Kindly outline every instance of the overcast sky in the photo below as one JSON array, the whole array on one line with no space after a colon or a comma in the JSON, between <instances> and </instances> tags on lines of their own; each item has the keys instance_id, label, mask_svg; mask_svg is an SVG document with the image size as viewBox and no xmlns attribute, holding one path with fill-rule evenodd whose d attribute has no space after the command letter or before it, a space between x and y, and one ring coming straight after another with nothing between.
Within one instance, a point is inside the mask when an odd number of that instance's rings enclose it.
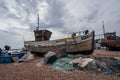
<instances>
[{"instance_id":1,"label":"overcast sky","mask_svg":"<svg viewBox=\"0 0 120 80\"><path fill-rule=\"evenodd\" d=\"M34 40L34 37L33 30L35 30L37 25L37 15L39 12L40 20L40 29L47 29L52 31L53 33L51 39L54 39L61 38L65 36L69 33L78 31L82 31L86 29L93 30L95 30L96 35L97 34L101 34L103 33L102 26L102 21L104 21L105 27L106 32L111 32L116 31L118 36L119 34L120 36L120 0L0 0L0 47L3 48L3 46L7 44L11 46L11 48L21 48L24 46L23 43L24 40L27 41Z\"/></svg>"}]
</instances>

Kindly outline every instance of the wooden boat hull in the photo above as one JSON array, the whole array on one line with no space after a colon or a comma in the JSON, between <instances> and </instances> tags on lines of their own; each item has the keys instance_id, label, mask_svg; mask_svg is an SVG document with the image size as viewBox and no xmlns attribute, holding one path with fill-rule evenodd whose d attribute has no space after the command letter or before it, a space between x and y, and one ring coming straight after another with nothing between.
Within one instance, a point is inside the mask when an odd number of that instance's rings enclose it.
<instances>
[{"instance_id":1,"label":"wooden boat hull","mask_svg":"<svg viewBox=\"0 0 120 80\"><path fill-rule=\"evenodd\" d=\"M109 50L120 51L120 40L105 40L105 39L101 41L101 46L104 46L108 48Z\"/></svg>"},{"instance_id":2,"label":"wooden boat hull","mask_svg":"<svg viewBox=\"0 0 120 80\"><path fill-rule=\"evenodd\" d=\"M79 53L84 54L91 54L94 50L94 31L90 33L90 34L82 36L77 36L73 39L72 37L62 39L47 41L25 41L24 44L25 48L32 52L33 53L47 53L49 51L54 51L58 50L62 48L66 48L67 52L68 53L81 54Z\"/></svg>"}]
</instances>

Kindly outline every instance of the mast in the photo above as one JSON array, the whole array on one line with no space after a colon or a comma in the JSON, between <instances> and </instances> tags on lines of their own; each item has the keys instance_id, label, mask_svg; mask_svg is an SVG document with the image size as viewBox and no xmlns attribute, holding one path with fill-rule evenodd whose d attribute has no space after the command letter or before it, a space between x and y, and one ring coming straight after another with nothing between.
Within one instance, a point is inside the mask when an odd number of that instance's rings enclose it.
<instances>
[{"instance_id":1,"label":"mast","mask_svg":"<svg viewBox=\"0 0 120 80\"><path fill-rule=\"evenodd\" d=\"M37 23L38 25L36 29L37 30L39 30L39 13L38 15L38 20L37 18L38 22Z\"/></svg>"},{"instance_id":2,"label":"mast","mask_svg":"<svg viewBox=\"0 0 120 80\"><path fill-rule=\"evenodd\" d=\"M104 39L105 37L105 32L104 21L102 21L103 29Z\"/></svg>"}]
</instances>

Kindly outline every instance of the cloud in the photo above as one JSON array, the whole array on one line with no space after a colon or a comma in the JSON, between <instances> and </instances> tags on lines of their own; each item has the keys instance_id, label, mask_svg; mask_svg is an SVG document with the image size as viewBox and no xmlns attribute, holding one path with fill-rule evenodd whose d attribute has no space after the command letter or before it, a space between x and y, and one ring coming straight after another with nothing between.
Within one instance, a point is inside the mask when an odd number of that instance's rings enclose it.
<instances>
[{"instance_id":1,"label":"cloud","mask_svg":"<svg viewBox=\"0 0 120 80\"><path fill-rule=\"evenodd\" d=\"M54 1L56 0L45 0L47 1L43 3L47 5L44 5L45 8L43 9L47 8L45 9L48 10L43 12L46 14L44 18L44 20L43 18L40 22L40 27L44 29L47 28L53 28L51 27L62 28L64 24L64 23L62 19L64 15L65 11L64 9L64 5L62 1L58 0Z\"/></svg>"},{"instance_id":2,"label":"cloud","mask_svg":"<svg viewBox=\"0 0 120 80\"><path fill-rule=\"evenodd\" d=\"M2 36L0 36L2 43L0 43L0 47L1 47L6 44L9 44L13 46L13 48L23 47L23 35L26 41L27 40L34 40L34 37L33 30L36 29L37 25L37 15L39 12L40 20L40 29L47 29L52 31L53 33L51 40L52 39L61 38L68 35L66 34L69 33L77 31L82 31L86 29L93 30L95 30L96 34L100 34L103 33L102 28L102 21L104 21L105 25L106 32L111 32L116 31L118 36L120 31L119 27L120 23L120 17L119 19L120 13L120 4L119 6L120 1L118 0L102 0L98 1L94 0L0 0L0 34L2 34Z\"/></svg>"}]
</instances>

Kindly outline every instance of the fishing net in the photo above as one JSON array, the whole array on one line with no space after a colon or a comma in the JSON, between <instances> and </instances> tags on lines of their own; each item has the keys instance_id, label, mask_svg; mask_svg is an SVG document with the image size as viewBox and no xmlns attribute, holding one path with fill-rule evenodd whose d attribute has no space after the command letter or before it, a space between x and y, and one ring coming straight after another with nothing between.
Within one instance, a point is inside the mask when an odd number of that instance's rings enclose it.
<instances>
[{"instance_id":1,"label":"fishing net","mask_svg":"<svg viewBox=\"0 0 120 80\"><path fill-rule=\"evenodd\" d=\"M51 68L56 70L63 71L71 71L77 69L73 66L74 65L69 63L74 59L72 58L68 57L70 58L66 57L64 58L62 58L55 61L51 66Z\"/></svg>"}]
</instances>

